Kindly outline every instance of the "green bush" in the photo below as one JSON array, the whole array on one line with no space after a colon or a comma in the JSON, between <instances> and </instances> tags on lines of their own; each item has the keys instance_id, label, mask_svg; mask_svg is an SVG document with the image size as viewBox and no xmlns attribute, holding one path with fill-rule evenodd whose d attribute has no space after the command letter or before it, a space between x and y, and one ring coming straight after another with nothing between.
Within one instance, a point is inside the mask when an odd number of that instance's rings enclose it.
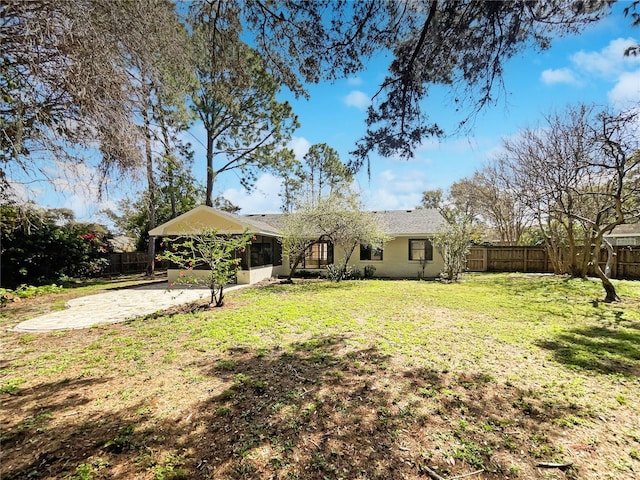
<instances>
[{"instance_id":1,"label":"green bush","mask_svg":"<svg viewBox=\"0 0 640 480\"><path fill-rule=\"evenodd\" d=\"M364 268L364 278L366 279L370 279L374 277L376 269L376 267L372 265L366 265Z\"/></svg>"},{"instance_id":2,"label":"green bush","mask_svg":"<svg viewBox=\"0 0 640 480\"><path fill-rule=\"evenodd\" d=\"M332 281L337 282L344 280L357 280L362 278L360 270L356 268L349 266L343 267L332 264L327 266L327 278Z\"/></svg>"},{"instance_id":3,"label":"green bush","mask_svg":"<svg viewBox=\"0 0 640 480\"><path fill-rule=\"evenodd\" d=\"M2 279L2 287L13 289L22 284L38 286L57 282L63 277L87 278L100 275L108 264L109 246L107 242L108 233L105 228L98 225L74 222L72 212L57 210L20 209L10 205L0 205L3 220L1 232L2 253L1 257Z\"/></svg>"},{"instance_id":4,"label":"green bush","mask_svg":"<svg viewBox=\"0 0 640 480\"><path fill-rule=\"evenodd\" d=\"M12 301L16 298L27 298L52 293L58 293L63 291L64 287L53 284L49 285L37 286L22 284L14 290L4 288L0 288L0 307Z\"/></svg>"}]
</instances>

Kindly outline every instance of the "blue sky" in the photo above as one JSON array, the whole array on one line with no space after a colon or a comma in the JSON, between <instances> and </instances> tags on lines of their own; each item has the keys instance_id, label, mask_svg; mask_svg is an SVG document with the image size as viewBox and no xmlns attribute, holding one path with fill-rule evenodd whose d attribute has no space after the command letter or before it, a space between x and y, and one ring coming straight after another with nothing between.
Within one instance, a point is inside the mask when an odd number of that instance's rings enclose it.
<instances>
[{"instance_id":1,"label":"blue sky","mask_svg":"<svg viewBox=\"0 0 640 480\"><path fill-rule=\"evenodd\" d=\"M556 39L549 51L525 51L505 65L505 91L496 105L488 108L478 115L472 130L465 135L424 142L412 160L372 157L370 178L364 170L355 177L365 207L372 210L413 208L419 205L423 190L438 188L446 189L455 181L470 175L499 151L502 138L514 135L521 129L538 124L545 113L562 109L568 104L583 102L623 108L640 102L640 57L623 57L624 48L640 41L640 28L630 27L630 20L621 14L626 1L616 6L614 15L586 29L578 35ZM338 151L343 161L349 161L348 153L365 131L365 109L385 74L389 59L381 55L370 62L367 70L349 79L309 86L310 99L293 99L292 104L302 126L294 133L291 146L300 159L313 143L327 143ZM95 188L90 180L90 172L80 171L59 182L56 194L40 186L26 195L40 205L73 208L78 220L103 219L96 214L104 207L113 207L116 201L143 188L144 184L133 179L112 184L101 201L96 201ZM215 191L242 208L242 213L263 213L278 212L280 207L280 180L268 174L261 175L253 192L249 193L242 189L234 172L227 172L216 178ZM453 108L442 89L435 89L425 103L431 118L446 128L454 126L461 119L452 115ZM203 181L205 176L204 150L194 141L196 157L194 175ZM196 125L192 130L203 142L202 128Z\"/></svg>"},{"instance_id":2,"label":"blue sky","mask_svg":"<svg viewBox=\"0 0 640 480\"><path fill-rule=\"evenodd\" d=\"M410 161L394 158L372 157L370 179L364 168L356 178L363 202L368 209L409 209L419 205L423 190L438 188L446 189L455 181L470 175L500 150L501 138L514 135L521 129L538 124L545 113L564 108L567 104L581 102L622 107L640 103L640 57L623 57L626 47L640 40L640 28L631 28L629 20L622 15L622 5L617 5L614 15L574 36L557 39L550 50L542 52L528 51L513 59L506 66L505 83L506 91L495 106L490 107L479 115L471 132L467 135L425 142ZM300 99L292 102L301 124L291 144L300 159L311 144L325 142L337 149L343 161L350 159L348 153L365 131L365 110L385 74L388 58L381 57L372 59L367 70L356 77L309 87L310 100ZM217 179L216 190L242 208L243 213L278 212L279 206L279 180L269 175L262 175L253 193L242 192L232 172ZM432 118L442 125L454 127L460 119L450 113L453 109L443 89L434 89L435 94L426 101Z\"/></svg>"}]
</instances>

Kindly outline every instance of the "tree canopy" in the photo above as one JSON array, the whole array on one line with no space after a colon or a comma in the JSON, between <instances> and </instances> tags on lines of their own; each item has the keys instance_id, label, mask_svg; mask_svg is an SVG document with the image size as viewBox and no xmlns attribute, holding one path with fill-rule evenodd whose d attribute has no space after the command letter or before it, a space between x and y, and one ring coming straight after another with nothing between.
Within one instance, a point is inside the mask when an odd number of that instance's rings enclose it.
<instances>
[{"instance_id":1,"label":"tree canopy","mask_svg":"<svg viewBox=\"0 0 640 480\"><path fill-rule=\"evenodd\" d=\"M136 125L139 106L136 101L138 89L143 85L130 69L133 64L150 72L168 63L159 59L177 58L180 43L177 39L183 30L173 3L168 0L110 1L85 0L35 1L8 0L0 4L0 53L0 181L7 182L7 177L20 171L32 175L51 175L45 168L47 157L69 163L86 162L86 151L97 149L100 153L99 169L104 179L112 169L127 170L139 166L142 159L139 147L140 133Z\"/></svg>"},{"instance_id":2,"label":"tree canopy","mask_svg":"<svg viewBox=\"0 0 640 480\"><path fill-rule=\"evenodd\" d=\"M129 168L142 162L136 116L140 114L138 90L146 84L131 72L132 64L144 69L145 79L153 69L193 60L190 48L176 48L186 30L197 38L215 38L196 60L195 67L208 71L213 77L201 76L200 87L208 96L206 112L228 103L211 94L219 91L228 101L237 91L218 87L244 85L256 71L263 84L268 82L270 95L283 84L300 96L306 94L304 84L339 78L361 71L374 52L389 51L394 58L368 112L366 133L354 150L352 166L359 169L374 151L382 155L409 157L426 137L443 133L435 113L426 111L424 102L434 84L450 87L452 98L460 108L462 126L473 113L494 102L501 86L505 61L526 48L547 49L554 37L575 32L609 14L608 0L491 1L471 0L433 0L426 2L323 0L284 0L274 3L261 0L217 0L193 3L190 19L200 19L187 29L169 0L110 1L86 0L33 1L9 0L0 4L2 63L0 69L0 113L2 177L6 180L6 169L14 166L33 173L35 155L53 154L78 161L70 147L99 148L101 155L100 169L105 175L112 167ZM242 147L260 145L265 135L254 135L240 146L228 141L222 150L232 150L243 160ZM293 115L282 105L272 104L270 112L278 112L278 118L264 117L274 126ZM238 97L224 116L243 117L248 104ZM283 140L295 125L290 121L282 129ZM261 132L279 133L264 123ZM170 81L159 72L153 78ZM238 126L236 134L246 133Z\"/></svg>"},{"instance_id":3,"label":"tree canopy","mask_svg":"<svg viewBox=\"0 0 640 480\"><path fill-rule=\"evenodd\" d=\"M560 112L548 114L542 127L525 129L518 137L505 141L502 162L512 173L512 181L518 196L530 211L543 233L556 273L568 273L576 277L585 277L590 266L602 281L608 302L617 298L614 286L607 279L599 264L599 251L605 242L604 237L619 224L640 220L640 144L638 133L638 111L613 112L579 104ZM564 256L562 247L566 247L569 256Z\"/></svg>"}]
</instances>

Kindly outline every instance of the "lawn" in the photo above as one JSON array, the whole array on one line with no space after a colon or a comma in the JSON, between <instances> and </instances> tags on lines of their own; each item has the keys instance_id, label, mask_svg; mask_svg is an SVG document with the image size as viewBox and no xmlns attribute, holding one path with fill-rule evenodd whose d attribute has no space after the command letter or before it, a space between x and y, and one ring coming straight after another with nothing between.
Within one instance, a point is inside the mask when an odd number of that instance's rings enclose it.
<instances>
[{"instance_id":1,"label":"lawn","mask_svg":"<svg viewBox=\"0 0 640 480\"><path fill-rule=\"evenodd\" d=\"M182 309L116 325L47 334L20 334L6 330L31 312L48 310L67 294L51 294L1 309L3 330L0 384L2 457L0 472L1 479L53 478L228 479L383 479L456 478L485 479L640 479L640 282L615 282L624 301L610 305L597 301L603 295L599 282L535 275L467 275L459 285L412 281L304 282L293 285L271 285L230 292L225 308L187 313Z\"/></svg>"}]
</instances>

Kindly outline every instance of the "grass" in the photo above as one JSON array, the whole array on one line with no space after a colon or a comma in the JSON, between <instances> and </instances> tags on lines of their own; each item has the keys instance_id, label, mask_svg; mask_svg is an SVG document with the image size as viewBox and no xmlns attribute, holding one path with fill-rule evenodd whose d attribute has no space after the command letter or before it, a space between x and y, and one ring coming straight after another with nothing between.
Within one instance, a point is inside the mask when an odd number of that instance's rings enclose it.
<instances>
[{"instance_id":1,"label":"grass","mask_svg":"<svg viewBox=\"0 0 640 480\"><path fill-rule=\"evenodd\" d=\"M425 478L426 466L446 477L482 470L472 478L553 478L610 479L640 477L640 282L615 282L624 302L603 304L600 283L541 275L469 275L459 284L448 285L418 281L311 282L246 289L229 293L226 308L162 316L84 330L40 335L4 332L0 384L3 459L0 475L3 479L40 478ZM5 328L60 301L60 293L28 300L0 320ZM572 462L570 470L539 470L538 462Z\"/></svg>"}]
</instances>

